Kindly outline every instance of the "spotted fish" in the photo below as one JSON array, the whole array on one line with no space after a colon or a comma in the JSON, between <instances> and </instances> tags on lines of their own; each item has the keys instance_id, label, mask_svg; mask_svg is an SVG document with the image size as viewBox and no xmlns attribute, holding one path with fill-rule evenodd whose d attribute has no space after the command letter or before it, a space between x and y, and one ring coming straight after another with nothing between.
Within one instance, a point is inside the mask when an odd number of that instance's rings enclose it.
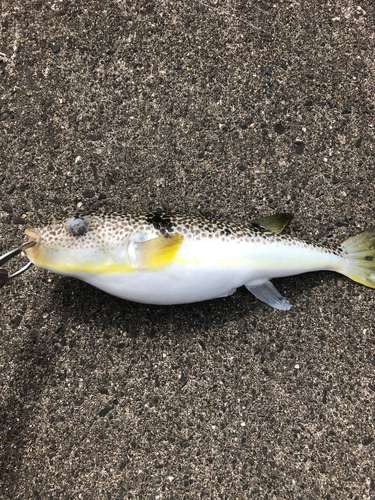
<instances>
[{"instance_id":1,"label":"spotted fish","mask_svg":"<svg viewBox=\"0 0 375 500\"><path fill-rule=\"evenodd\" d=\"M329 248L305 242L287 235L280 234L292 218L292 214L280 214L261 218L244 223L221 222L210 218L185 216L157 212L137 214L117 213L99 213L53 222L44 227L27 229L26 234L30 240L23 245L30 261L37 266L59 274L78 278L112 295L136 302L163 305L189 303L230 296L243 284L258 299L277 309L289 310L291 305L274 287L269 279L284 277L317 270L332 270L375 289L375 228L345 240L341 245Z\"/></svg>"}]
</instances>

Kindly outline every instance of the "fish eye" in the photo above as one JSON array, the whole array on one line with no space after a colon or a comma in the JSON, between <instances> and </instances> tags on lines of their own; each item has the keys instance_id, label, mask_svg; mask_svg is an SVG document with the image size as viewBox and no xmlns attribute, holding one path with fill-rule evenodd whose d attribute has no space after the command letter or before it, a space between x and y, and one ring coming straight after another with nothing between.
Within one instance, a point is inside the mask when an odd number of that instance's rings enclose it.
<instances>
[{"instance_id":1,"label":"fish eye","mask_svg":"<svg viewBox=\"0 0 375 500\"><path fill-rule=\"evenodd\" d=\"M68 228L72 236L79 236L84 234L88 228L88 223L85 219L81 218L74 218L76 219L72 219L68 220Z\"/></svg>"}]
</instances>

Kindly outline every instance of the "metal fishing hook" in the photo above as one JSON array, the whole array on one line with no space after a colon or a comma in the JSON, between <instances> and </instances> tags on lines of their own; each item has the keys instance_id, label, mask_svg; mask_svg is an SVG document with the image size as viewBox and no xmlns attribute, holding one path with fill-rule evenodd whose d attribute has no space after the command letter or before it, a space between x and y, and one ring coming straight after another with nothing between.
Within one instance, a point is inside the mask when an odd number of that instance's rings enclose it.
<instances>
[{"instance_id":1,"label":"metal fishing hook","mask_svg":"<svg viewBox=\"0 0 375 500\"><path fill-rule=\"evenodd\" d=\"M0 267L6 263L13 258L18 255L23 251L35 245L37 241L29 241L14 249L8 252L0 257ZM13 278L21 274L29 268L32 264L32 262L28 262L27 264L17 271L10 275L5 269L0 269L0 289L6 284L8 280Z\"/></svg>"}]
</instances>

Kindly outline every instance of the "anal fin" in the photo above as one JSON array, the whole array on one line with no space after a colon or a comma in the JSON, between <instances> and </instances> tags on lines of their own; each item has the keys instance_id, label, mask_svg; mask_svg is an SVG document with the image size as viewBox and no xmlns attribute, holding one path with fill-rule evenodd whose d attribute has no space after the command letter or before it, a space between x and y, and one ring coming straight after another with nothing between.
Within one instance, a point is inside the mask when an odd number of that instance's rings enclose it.
<instances>
[{"instance_id":1,"label":"anal fin","mask_svg":"<svg viewBox=\"0 0 375 500\"><path fill-rule=\"evenodd\" d=\"M281 295L270 281L268 280L262 282L257 281L254 285L252 282L245 284L246 288L258 299L276 309L287 311L293 306Z\"/></svg>"}]
</instances>

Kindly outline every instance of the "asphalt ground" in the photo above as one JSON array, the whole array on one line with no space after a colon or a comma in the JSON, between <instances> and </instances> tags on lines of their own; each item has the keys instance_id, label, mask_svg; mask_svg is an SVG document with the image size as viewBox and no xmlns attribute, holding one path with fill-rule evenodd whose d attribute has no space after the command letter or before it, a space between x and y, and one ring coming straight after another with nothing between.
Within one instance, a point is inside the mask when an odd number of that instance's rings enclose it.
<instances>
[{"instance_id":1,"label":"asphalt ground","mask_svg":"<svg viewBox=\"0 0 375 500\"><path fill-rule=\"evenodd\" d=\"M52 218L104 208L131 211L163 209L239 221L283 211L296 214L289 233L310 241L333 244L374 225L375 7L373 1L185 1L179 2L2 0L0 12L0 253L4 253L25 241L24 229ZM0 291L0 497L6 499L284 499L375 499L375 340L374 319L375 291L325 271L275 281L278 289L294 306L289 312L272 310L243 289L226 299L175 307L148 306L119 300L83 283L34 268Z\"/></svg>"}]
</instances>

